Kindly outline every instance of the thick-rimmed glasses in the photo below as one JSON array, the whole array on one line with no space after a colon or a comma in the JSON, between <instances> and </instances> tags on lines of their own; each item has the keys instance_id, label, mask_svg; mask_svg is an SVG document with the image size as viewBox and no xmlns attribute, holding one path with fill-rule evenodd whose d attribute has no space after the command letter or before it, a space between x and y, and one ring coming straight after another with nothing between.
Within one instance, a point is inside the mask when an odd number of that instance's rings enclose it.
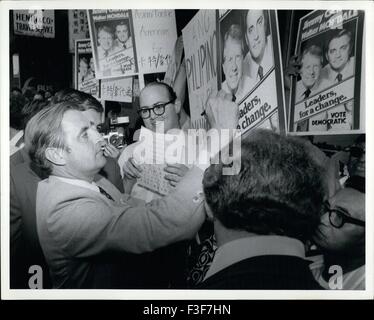
<instances>
[{"instance_id":1,"label":"thick-rimmed glasses","mask_svg":"<svg viewBox=\"0 0 374 320\"><path fill-rule=\"evenodd\" d=\"M324 207L325 205L325 208L329 214L329 220L331 225L336 228L340 228L346 223L348 223L360 226L365 227L365 221L351 217L346 209L340 207L336 207L332 208L328 202L325 202Z\"/></svg>"},{"instance_id":2,"label":"thick-rimmed glasses","mask_svg":"<svg viewBox=\"0 0 374 320\"><path fill-rule=\"evenodd\" d=\"M142 107L141 109L137 111L139 115L142 119L148 119L150 116L151 114L151 110L156 116L160 116L164 114L165 112L165 108L168 104L173 103L175 99L173 99L165 103L160 103L156 104L151 107Z\"/></svg>"}]
</instances>

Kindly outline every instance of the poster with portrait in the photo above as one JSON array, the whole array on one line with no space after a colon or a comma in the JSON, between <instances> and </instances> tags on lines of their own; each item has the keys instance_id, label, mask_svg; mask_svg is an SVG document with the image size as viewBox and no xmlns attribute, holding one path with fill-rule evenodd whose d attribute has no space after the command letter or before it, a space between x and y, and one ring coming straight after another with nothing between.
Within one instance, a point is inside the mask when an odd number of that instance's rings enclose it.
<instances>
[{"instance_id":1,"label":"poster with portrait","mask_svg":"<svg viewBox=\"0 0 374 320\"><path fill-rule=\"evenodd\" d=\"M99 82L95 75L95 66L94 64L90 39L85 39L81 40L76 40L75 45L75 89L88 93L92 95L96 98L99 98Z\"/></svg>"},{"instance_id":2,"label":"poster with portrait","mask_svg":"<svg viewBox=\"0 0 374 320\"><path fill-rule=\"evenodd\" d=\"M230 96L232 100L239 106L239 118L238 129L245 133L255 128L265 128L284 133L286 129L285 108L283 89L283 81L277 18L276 11L262 10L229 10L219 19L219 33L220 37L219 46L219 90Z\"/></svg>"},{"instance_id":3,"label":"poster with portrait","mask_svg":"<svg viewBox=\"0 0 374 320\"><path fill-rule=\"evenodd\" d=\"M206 107L207 100L212 93L217 92L217 37L216 28L217 14L216 10L199 10L182 31L185 56L185 62L187 78L187 82L189 93L189 98L192 128L207 128L207 123L203 113Z\"/></svg>"},{"instance_id":4,"label":"poster with portrait","mask_svg":"<svg viewBox=\"0 0 374 320\"><path fill-rule=\"evenodd\" d=\"M165 72L171 62L171 55L173 51L175 42L177 38L177 32L175 16L175 10L132 10L136 46L137 50L137 59L139 68L139 72L144 74L149 73L154 73Z\"/></svg>"},{"instance_id":5,"label":"poster with portrait","mask_svg":"<svg viewBox=\"0 0 374 320\"><path fill-rule=\"evenodd\" d=\"M300 19L295 51L300 67L299 75L293 79L291 88L290 111L290 131L301 135L306 134L316 134L320 133L327 134L349 133L353 130L361 130L360 113L361 67L363 39L364 12L355 10L316 10Z\"/></svg>"},{"instance_id":6,"label":"poster with portrait","mask_svg":"<svg viewBox=\"0 0 374 320\"><path fill-rule=\"evenodd\" d=\"M134 75L137 71L137 66L136 51L133 34L134 35L131 10L88 10L88 17L90 34L96 70L96 78L101 79Z\"/></svg>"}]
</instances>

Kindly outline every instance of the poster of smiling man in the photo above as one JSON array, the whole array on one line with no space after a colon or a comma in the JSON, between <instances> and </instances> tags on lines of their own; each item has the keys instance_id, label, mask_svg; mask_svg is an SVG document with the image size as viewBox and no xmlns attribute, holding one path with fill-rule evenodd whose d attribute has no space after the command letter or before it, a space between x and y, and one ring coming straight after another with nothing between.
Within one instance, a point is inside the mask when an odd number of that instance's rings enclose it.
<instances>
[{"instance_id":1,"label":"poster of smiling man","mask_svg":"<svg viewBox=\"0 0 374 320\"><path fill-rule=\"evenodd\" d=\"M280 132L285 132L286 125L284 107L282 73L276 12L264 10L230 10L220 14L219 25L220 36L219 57L219 90L231 96L232 101L237 103L239 110L239 120L238 127L244 133L254 128L265 128Z\"/></svg>"},{"instance_id":2,"label":"poster of smiling man","mask_svg":"<svg viewBox=\"0 0 374 320\"><path fill-rule=\"evenodd\" d=\"M336 133L349 133L353 130L361 130L360 113L360 102L362 42L364 16L364 12L353 10L334 11L330 10L320 10L312 12L300 20L295 53L298 57L298 61L300 68L298 79L293 79L290 103L290 132L311 133L325 132Z\"/></svg>"},{"instance_id":3,"label":"poster of smiling man","mask_svg":"<svg viewBox=\"0 0 374 320\"><path fill-rule=\"evenodd\" d=\"M96 98L99 98L99 82L101 81L96 79L94 61L92 53L91 44L90 39L84 39L80 40L76 40L75 43L75 89L88 93L92 95Z\"/></svg>"},{"instance_id":4,"label":"poster of smiling man","mask_svg":"<svg viewBox=\"0 0 374 320\"><path fill-rule=\"evenodd\" d=\"M137 71L136 51L134 43L132 18L130 10L88 10L88 16L91 42L95 61L96 73L96 77L100 79L124 76L134 75Z\"/></svg>"}]
</instances>

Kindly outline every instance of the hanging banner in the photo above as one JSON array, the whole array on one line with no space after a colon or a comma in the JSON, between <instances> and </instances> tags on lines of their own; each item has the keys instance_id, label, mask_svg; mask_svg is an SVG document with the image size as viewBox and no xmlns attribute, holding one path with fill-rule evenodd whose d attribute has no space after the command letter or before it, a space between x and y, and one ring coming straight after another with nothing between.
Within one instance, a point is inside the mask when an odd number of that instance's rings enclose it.
<instances>
[{"instance_id":1,"label":"hanging banner","mask_svg":"<svg viewBox=\"0 0 374 320\"><path fill-rule=\"evenodd\" d=\"M285 106L284 99L282 67L280 52L279 35L276 11L262 10L231 10L224 13L219 21L219 32L220 36L219 47L219 89L230 96L237 103L239 110L239 118L238 129L245 133L255 128L265 128L278 132L285 133L286 129Z\"/></svg>"},{"instance_id":2,"label":"hanging banner","mask_svg":"<svg viewBox=\"0 0 374 320\"><path fill-rule=\"evenodd\" d=\"M185 59L187 79L188 86L191 118L191 125L195 128L207 128L206 120L203 114L208 99L211 94L217 92L217 40L216 27L217 15L216 10L199 10L196 14L182 31L185 55Z\"/></svg>"},{"instance_id":3,"label":"hanging banner","mask_svg":"<svg viewBox=\"0 0 374 320\"><path fill-rule=\"evenodd\" d=\"M107 79L101 80L101 99L103 100L123 102L131 103L133 94L133 77L126 77L128 78Z\"/></svg>"},{"instance_id":4,"label":"hanging banner","mask_svg":"<svg viewBox=\"0 0 374 320\"><path fill-rule=\"evenodd\" d=\"M85 39L89 38L89 30L87 17L86 10L68 10L69 32L69 49L71 53L74 53L75 47L75 42L76 40Z\"/></svg>"},{"instance_id":5,"label":"hanging banner","mask_svg":"<svg viewBox=\"0 0 374 320\"><path fill-rule=\"evenodd\" d=\"M130 10L88 10L88 15L90 34L96 70L96 77L99 79L133 75L137 73L136 50L134 44L132 19Z\"/></svg>"},{"instance_id":6,"label":"hanging banner","mask_svg":"<svg viewBox=\"0 0 374 320\"><path fill-rule=\"evenodd\" d=\"M175 14L175 10L132 10L137 52L137 59L140 73L153 73L166 72L171 60L171 57L177 37Z\"/></svg>"},{"instance_id":7,"label":"hanging banner","mask_svg":"<svg viewBox=\"0 0 374 320\"><path fill-rule=\"evenodd\" d=\"M322 132L323 133L349 133L353 130L361 130L360 111L360 97L364 12L355 10L316 10L300 19L295 52L299 58L300 70L298 78L293 79L291 88L290 111L290 132L298 132L306 134Z\"/></svg>"},{"instance_id":8,"label":"hanging banner","mask_svg":"<svg viewBox=\"0 0 374 320\"><path fill-rule=\"evenodd\" d=\"M91 43L90 39L86 39L82 40L76 40L75 45L75 89L88 93L99 99L99 80L96 79L95 74L95 69L92 52Z\"/></svg>"},{"instance_id":9,"label":"hanging banner","mask_svg":"<svg viewBox=\"0 0 374 320\"><path fill-rule=\"evenodd\" d=\"M54 10L13 10L14 34L19 35L39 37L46 38L55 38L55 15Z\"/></svg>"}]
</instances>

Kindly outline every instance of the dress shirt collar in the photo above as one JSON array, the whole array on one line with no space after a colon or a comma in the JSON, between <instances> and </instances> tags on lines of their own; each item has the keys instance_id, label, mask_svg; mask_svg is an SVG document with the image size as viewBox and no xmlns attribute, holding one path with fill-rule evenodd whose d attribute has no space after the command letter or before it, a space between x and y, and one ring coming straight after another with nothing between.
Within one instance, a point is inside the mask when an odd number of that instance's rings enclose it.
<instances>
[{"instance_id":1,"label":"dress shirt collar","mask_svg":"<svg viewBox=\"0 0 374 320\"><path fill-rule=\"evenodd\" d=\"M273 65L273 61L272 54L273 56L272 45L272 40L270 36L268 36L266 40L266 43L263 57L261 63L259 64L253 59L250 53L250 51L248 52L249 62L250 76L252 79L256 79L256 82L260 80L258 73L258 69L260 65L262 66L263 70L264 77L266 73L270 70Z\"/></svg>"},{"instance_id":2,"label":"dress shirt collar","mask_svg":"<svg viewBox=\"0 0 374 320\"><path fill-rule=\"evenodd\" d=\"M353 63L351 59L346 63L346 64L341 72L338 72L332 69L330 65L330 79L335 82L337 82L337 75L340 73L342 76L342 80L344 80L350 76L352 75L351 68L352 68L351 64Z\"/></svg>"},{"instance_id":3,"label":"dress shirt collar","mask_svg":"<svg viewBox=\"0 0 374 320\"><path fill-rule=\"evenodd\" d=\"M94 182L90 183L87 181L79 179L74 179L57 176L52 176L66 183L89 189L100 193L99 189L96 183Z\"/></svg>"},{"instance_id":4,"label":"dress shirt collar","mask_svg":"<svg viewBox=\"0 0 374 320\"><path fill-rule=\"evenodd\" d=\"M297 239L281 236L254 236L252 237L245 237L228 242L218 248L215 254L212 264L206 274L205 279L209 277L231 265L243 260L253 257L267 255L279 255L294 256L302 258L305 258L305 249L303 243Z\"/></svg>"}]
</instances>

